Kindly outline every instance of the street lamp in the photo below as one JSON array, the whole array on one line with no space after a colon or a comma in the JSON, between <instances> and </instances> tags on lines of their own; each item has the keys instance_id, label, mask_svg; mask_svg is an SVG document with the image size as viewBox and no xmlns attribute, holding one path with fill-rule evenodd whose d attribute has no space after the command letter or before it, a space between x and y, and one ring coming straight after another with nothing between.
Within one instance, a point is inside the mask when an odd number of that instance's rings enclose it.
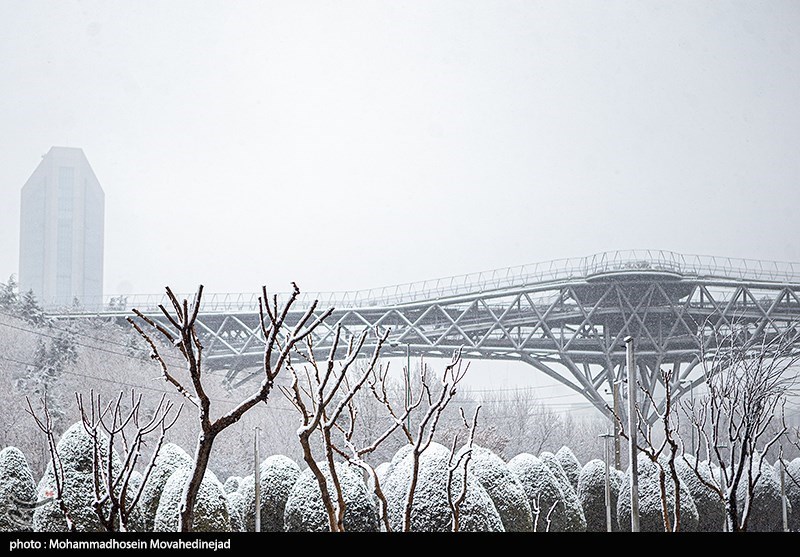
<instances>
[{"instance_id":1,"label":"street lamp","mask_svg":"<svg viewBox=\"0 0 800 557\"><path fill-rule=\"evenodd\" d=\"M261 532L261 515L260 511L261 501L260 474L259 434L260 430L258 426L253 427L254 433L254 487L255 503L254 526L254 532Z\"/></svg>"},{"instance_id":2,"label":"street lamp","mask_svg":"<svg viewBox=\"0 0 800 557\"><path fill-rule=\"evenodd\" d=\"M636 370L634 350L634 338L631 336L626 336L624 340L626 348L626 361L628 381L629 416L629 458L631 485L631 532L640 532L638 486L638 479L637 444L636 381Z\"/></svg>"},{"instance_id":3,"label":"street lamp","mask_svg":"<svg viewBox=\"0 0 800 557\"><path fill-rule=\"evenodd\" d=\"M694 391L692 387L693 380L687 378L679 379L679 383L683 386L688 385L688 389L690 394L690 399L693 419L695 414L694 405ZM692 421L691 426L691 454L696 457L695 434L695 428L694 421Z\"/></svg>"},{"instance_id":4,"label":"street lamp","mask_svg":"<svg viewBox=\"0 0 800 557\"><path fill-rule=\"evenodd\" d=\"M408 410L411 405L411 391L410 356L410 347L409 343L406 343L406 409L407 413L406 422L407 428L410 432L410 413Z\"/></svg>"},{"instance_id":5,"label":"street lamp","mask_svg":"<svg viewBox=\"0 0 800 557\"><path fill-rule=\"evenodd\" d=\"M609 462L610 458L609 453L609 440L615 437L616 436L612 433L599 434L599 437L604 439L604 450L605 472L605 495L606 517L607 532L612 532L612 518L611 499L610 476Z\"/></svg>"},{"instance_id":6,"label":"street lamp","mask_svg":"<svg viewBox=\"0 0 800 557\"><path fill-rule=\"evenodd\" d=\"M788 500L786 495L785 482L785 462L783 458L783 448L781 444L778 461L780 468L780 480L781 500L782 518L783 532L789 532L788 521Z\"/></svg>"},{"instance_id":7,"label":"street lamp","mask_svg":"<svg viewBox=\"0 0 800 557\"><path fill-rule=\"evenodd\" d=\"M405 380L405 396L406 410L411 406L411 392L410 355L410 345L407 341L405 344L406 348L406 357ZM400 343L397 341L390 341L390 346L394 348L399 347ZM410 432L410 411L406 418L406 425Z\"/></svg>"}]
</instances>

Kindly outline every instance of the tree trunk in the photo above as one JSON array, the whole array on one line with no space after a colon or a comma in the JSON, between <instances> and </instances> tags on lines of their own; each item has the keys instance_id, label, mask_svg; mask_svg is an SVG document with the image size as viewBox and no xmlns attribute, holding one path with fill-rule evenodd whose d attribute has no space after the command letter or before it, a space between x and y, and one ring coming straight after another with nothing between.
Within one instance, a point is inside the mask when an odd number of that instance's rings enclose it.
<instances>
[{"instance_id":1,"label":"tree trunk","mask_svg":"<svg viewBox=\"0 0 800 557\"><path fill-rule=\"evenodd\" d=\"M208 432L200 433L193 467L189 481L186 486L184 492L183 500L181 505L178 529L182 532L191 532L193 529L193 515L197 494L206 471L213 444L217 433Z\"/></svg>"}]
</instances>

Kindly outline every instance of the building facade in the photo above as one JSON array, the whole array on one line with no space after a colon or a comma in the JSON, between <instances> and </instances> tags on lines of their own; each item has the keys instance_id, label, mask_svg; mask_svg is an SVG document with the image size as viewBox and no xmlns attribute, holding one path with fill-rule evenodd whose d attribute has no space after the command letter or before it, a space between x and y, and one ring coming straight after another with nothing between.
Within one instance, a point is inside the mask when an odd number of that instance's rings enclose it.
<instances>
[{"instance_id":1,"label":"building facade","mask_svg":"<svg viewBox=\"0 0 800 557\"><path fill-rule=\"evenodd\" d=\"M32 290L39 302L45 307L72 305L76 302L86 307L99 307L103 302L104 192L81 148L51 147L23 187L21 195L21 211L19 289L20 294Z\"/></svg>"}]
</instances>

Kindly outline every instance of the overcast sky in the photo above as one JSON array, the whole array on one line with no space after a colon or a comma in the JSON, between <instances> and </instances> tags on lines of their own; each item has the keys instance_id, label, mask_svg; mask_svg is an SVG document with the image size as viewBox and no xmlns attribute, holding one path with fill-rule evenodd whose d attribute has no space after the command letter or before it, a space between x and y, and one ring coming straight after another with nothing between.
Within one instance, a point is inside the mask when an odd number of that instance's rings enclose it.
<instances>
[{"instance_id":1,"label":"overcast sky","mask_svg":"<svg viewBox=\"0 0 800 557\"><path fill-rule=\"evenodd\" d=\"M106 193L105 294L160 293L167 284L184 293L203 283L207 292L286 290L292 280L308 291L359 289L620 249L648 248L747 258L799 261L797 214L800 203L800 11L799 1L433 1L74 1L0 0L0 282L18 271L20 189L51 145L82 147ZM520 383L511 363L494 363L491 385Z\"/></svg>"},{"instance_id":2,"label":"overcast sky","mask_svg":"<svg viewBox=\"0 0 800 557\"><path fill-rule=\"evenodd\" d=\"M800 261L796 215L800 202L800 1L767 1L416 1L70 1L0 0L0 278L18 272L20 189L51 145L82 147L106 193L105 293L161 293L165 285L189 292L202 282L210 292L257 291L262 284L285 291L293 279L306 291L366 288L611 250L644 247L689 253Z\"/></svg>"}]
</instances>

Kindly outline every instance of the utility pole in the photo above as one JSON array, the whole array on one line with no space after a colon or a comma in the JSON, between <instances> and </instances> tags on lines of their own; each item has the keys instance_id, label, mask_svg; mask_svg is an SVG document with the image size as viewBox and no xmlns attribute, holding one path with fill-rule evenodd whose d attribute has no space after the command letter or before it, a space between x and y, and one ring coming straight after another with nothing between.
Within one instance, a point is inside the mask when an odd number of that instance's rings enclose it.
<instances>
[{"instance_id":1,"label":"utility pole","mask_svg":"<svg viewBox=\"0 0 800 557\"><path fill-rule=\"evenodd\" d=\"M631 532L640 532L638 485L637 438L637 420L636 401L637 397L636 376L636 371L634 349L634 340L632 336L628 336L624 339L626 346L626 359L628 383L629 415L629 429L628 433L629 439L629 458L631 486Z\"/></svg>"},{"instance_id":2,"label":"utility pole","mask_svg":"<svg viewBox=\"0 0 800 557\"><path fill-rule=\"evenodd\" d=\"M406 408L411 408L411 348L407 342L406 344ZM406 426L410 432L411 430L411 413L410 411L406 417Z\"/></svg>"},{"instance_id":3,"label":"utility pole","mask_svg":"<svg viewBox=\"0 0 800 557\"><path fill-rule=\"evenodd\" d=\"M695 415L694 396L694 390L692 386L693 380L686 378L678 380L680 384L685 386L689 389L690 397L690 404L693 417ZM692 456L696 457L695 429L694 422L691 425L691 452Z\"/></svg>"},{"instance_id":4,"label":"utility pole","mask_svg":"<svg viewBox=\"0 0 800 557\"><path fill-rule=\"evenodd\" d=\"M255 500L255 511L254 515L255 521L255 525L254 532L261 532L261 515L260 511L261 503L260 476L259 434L260 428L257 426L254 427L254 478Z\"/></svg>"},{"instance_id":5,"label":"utility pole","mask_svg":"<svg viewBox=\"0 0 800 557\"><path fill-rule=\"evenodd\" d=\"M406 408L408 409L411 405L411 391L410 354L410 345L406 342L406 354L407 358L406 373ZM410 413L409 411L406 420L407 429L410 431L411 427L410 422Z\"/></svg>"},{"instance_id":6,"label":"utility pole","mask_svg":"<svg viewBox=\"0 0 800 557\"><path fill-rule=\"evenodd\" d=\"M783 531L785 532L789 532L788 521L788 517L787 500L785 486L785 463L783 459L783 453L781 445L779 454L780 474L781 502L782 509Z\"/></svg>"},{"instance_id":7,"label":"utility pole","mask_svg":"<svg viewBox=\"0 0 800 557\"><path fill-rule=\"evenodd\" d=\"M614 433L608 433L604 434L600 434L599 437L603 438L604 448L605 474L605 495L606 517L606 524L608 533L612 531L612 516L611 499L610 476L610 467L609 463L610 459L609 439L614 437Z\"/></svg>"},{"instance_id":8,"label":"utility pole","mask_svg":"<svg viewBox=\"0 0 800 557\"><path fill-rule=\"evenodd\" d=\"M615 419L613 420L614 442L614 465L616 469L621 469L621 451L620 428L620 423ZM621 380L615 380L612 385L613 408L615 416L620 416L619 399L619 391Z\"/></svg>"}]
</instances>

